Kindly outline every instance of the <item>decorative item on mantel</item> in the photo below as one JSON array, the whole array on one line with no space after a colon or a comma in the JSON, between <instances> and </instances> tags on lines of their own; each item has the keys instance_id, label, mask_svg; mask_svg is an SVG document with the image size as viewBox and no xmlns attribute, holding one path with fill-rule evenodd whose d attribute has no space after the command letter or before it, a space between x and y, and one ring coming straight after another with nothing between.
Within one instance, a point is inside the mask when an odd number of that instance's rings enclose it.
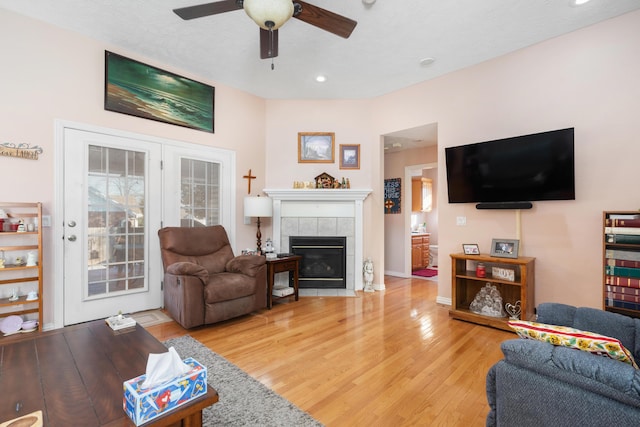
<instances>
[{"instance_id":1,"label":"decorative item on mantel","mask_svg":"<svg viewBox=\"0 0 640 427\"><path fill-rule=\"evenodd\" d=\"M505 317L503 309L503 300L496 286L487 283L476 295L469 308L474 313L494 317Z\"/></svg>"},{"instance_id":2,"label":"decorative item on mantel","mask_svg":"<svg viewBox=\"0 0 640 427\"><path fill-rule=\"evenodd\" d=\"M293 186L294 189L350 189L351 186L349 178L342 177L342 179L338 180L326 173L322 173L322 174L315 177L313 181L294 181Z\"/></svg>"}]
</instances>

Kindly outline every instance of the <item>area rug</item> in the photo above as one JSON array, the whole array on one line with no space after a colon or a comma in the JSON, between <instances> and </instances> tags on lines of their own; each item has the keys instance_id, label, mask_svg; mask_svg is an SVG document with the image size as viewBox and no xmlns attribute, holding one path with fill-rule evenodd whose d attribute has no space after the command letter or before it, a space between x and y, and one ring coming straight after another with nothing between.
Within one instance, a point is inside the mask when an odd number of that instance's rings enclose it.
<instances>
[{"instance_id":1,"label":"area rug","mask_svg":"<svg viewBox=\"0 0 640 427\"><path fill-rule=\"evenodd\" d=\"M170 317L160 310L156 309L157 310L151 310L134 313L129 316L135 319L137 323L144 327L147 327L168 322L172 320Z\"/></svg>"},{"instance_id":2,"label":"area rug","mask_svg":"<svg viewBox=\"0 0 640 427\"><path fill-rule=\"evenodd\" d=\"M437 276L439 270L430 268L427 268L425 269L416 270L412 271L412 275L424 277L433 277Z\"/></svg>"},{"instance_id":3,"label":"area rug","mask_svg":"<svg viewBox=\"0 0 640 427\"><path fill-rule=\"evenodd\" d=\"M219 393L219 402L203 410L203 426L304 426L315 427L323 425L308 414L258 381L251 377L243 371L190 336L177 337L162 343L168 347L173 346L182 358L192 357L207 367L208 383Z\"/></svg>"}]
</instances>

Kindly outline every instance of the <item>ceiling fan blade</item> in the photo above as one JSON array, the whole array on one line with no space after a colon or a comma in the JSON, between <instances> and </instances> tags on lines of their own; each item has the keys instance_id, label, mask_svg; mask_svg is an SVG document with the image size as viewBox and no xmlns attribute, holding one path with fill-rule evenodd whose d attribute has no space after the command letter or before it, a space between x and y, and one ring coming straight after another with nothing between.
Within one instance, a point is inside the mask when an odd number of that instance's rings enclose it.
<instances>
[{"instance_id":1,"label":"ceiling fan blade","mask_svg":"<svg viewBox=\"0 0 640 427\"><path fill-rule=\"evenodd\" d=\"M358 23L353 20L299 0L294 0L294 3L298 3L303 7L299 14L294 14L294 17L319 28L344 38L348 38Z\"/></svg>"},{"instance_id":2,"label":"ceiling fan blade","mask_svg":"<svg viewBox=\"0 0 640 427\"><path fill-rule=\"evenodd\" d=\"M183 19L188 20L213 15L240 9L243 7L239 6L236 0L222 0L216 2L181 8L173 9L174 12Z\"/></svg>"},{"instance_id":3,"label":"ceiling fan blade","mask_svg":"<svg viewBox=\"0 0 640 427\"><path fill-rule=\"evenodd\" d=\"M278 29L271 31L260 28L260 55L261 59L273 58L278 56Z\"/></svg>"}]
</instances>

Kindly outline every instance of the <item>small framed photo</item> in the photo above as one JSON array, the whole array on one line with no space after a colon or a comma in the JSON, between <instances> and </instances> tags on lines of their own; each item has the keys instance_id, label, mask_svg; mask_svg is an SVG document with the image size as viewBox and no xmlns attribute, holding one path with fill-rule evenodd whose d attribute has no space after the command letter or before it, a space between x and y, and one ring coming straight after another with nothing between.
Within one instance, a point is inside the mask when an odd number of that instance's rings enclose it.
<instances>
[{"instance_id":1,"label":"small framed photo","mask_svg":"<svg viewBox=\"0 0 640 427\"><path fill-rule=\"evenodd\" d=\"M339 149L340 160L339 169L360 169L360 144L348 145L344 144L340 144Z\"/></svg>"},{"instance_id":2,"label":"small framed photo","mask_svg":"<svg viewBox=\"0 0 640 427\"><path fill-rule=\"evenodd\" d=\"M478 244L462 244L463 248L464 254L469 255L479 255L480 253Z\"/></svg>"},{"instance_id":3,"label":"small framed photo","mask_svg":"<svg viewBox=\"0 0 640 427\"><path fill-rule=\"evenodd\" d=\"M334 150L335 134L327 132L298 132L298 163L334 163Z\"/></svg>"},{"instance_id":4,"label":"small framed photo","mask_svg":"<svg viewBox=\"0 0 640 427\"><path fill-rule=\"evenodd\" d=\"M495 257L510 258L518 258L519 240L501 239L492 239L491 250L490 254Z\"/></svg>"}]
</instances>

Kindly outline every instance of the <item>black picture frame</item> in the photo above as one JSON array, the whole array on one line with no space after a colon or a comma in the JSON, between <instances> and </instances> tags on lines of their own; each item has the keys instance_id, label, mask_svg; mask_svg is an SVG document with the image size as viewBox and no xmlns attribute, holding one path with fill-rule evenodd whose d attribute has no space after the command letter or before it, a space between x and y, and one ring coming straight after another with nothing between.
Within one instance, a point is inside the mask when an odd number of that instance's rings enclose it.
<instances>
[{"instance_id":1,"label":"black picture frame","mask_svg":"<svg viewBox=\"0 0 640 427\"><path fill-rule=\"evenodd\" d=\"M519 240L507 239L492 239L491 250L490 254L495 257L508 258L518 258L519 246Z\"/></svg>"},{"instance_id":2,"label":"black picture frame","mask_svg":"<svg viewBox=\"0 0 640 427\"><path fill-rule=\"evenodd\" d=\"M214 133L214 119L215 87L202 83L117 54L109 51L105 51L105 67L104 106L106 110L194 129L207 132Z\"/></svg>"}]
</instances>

